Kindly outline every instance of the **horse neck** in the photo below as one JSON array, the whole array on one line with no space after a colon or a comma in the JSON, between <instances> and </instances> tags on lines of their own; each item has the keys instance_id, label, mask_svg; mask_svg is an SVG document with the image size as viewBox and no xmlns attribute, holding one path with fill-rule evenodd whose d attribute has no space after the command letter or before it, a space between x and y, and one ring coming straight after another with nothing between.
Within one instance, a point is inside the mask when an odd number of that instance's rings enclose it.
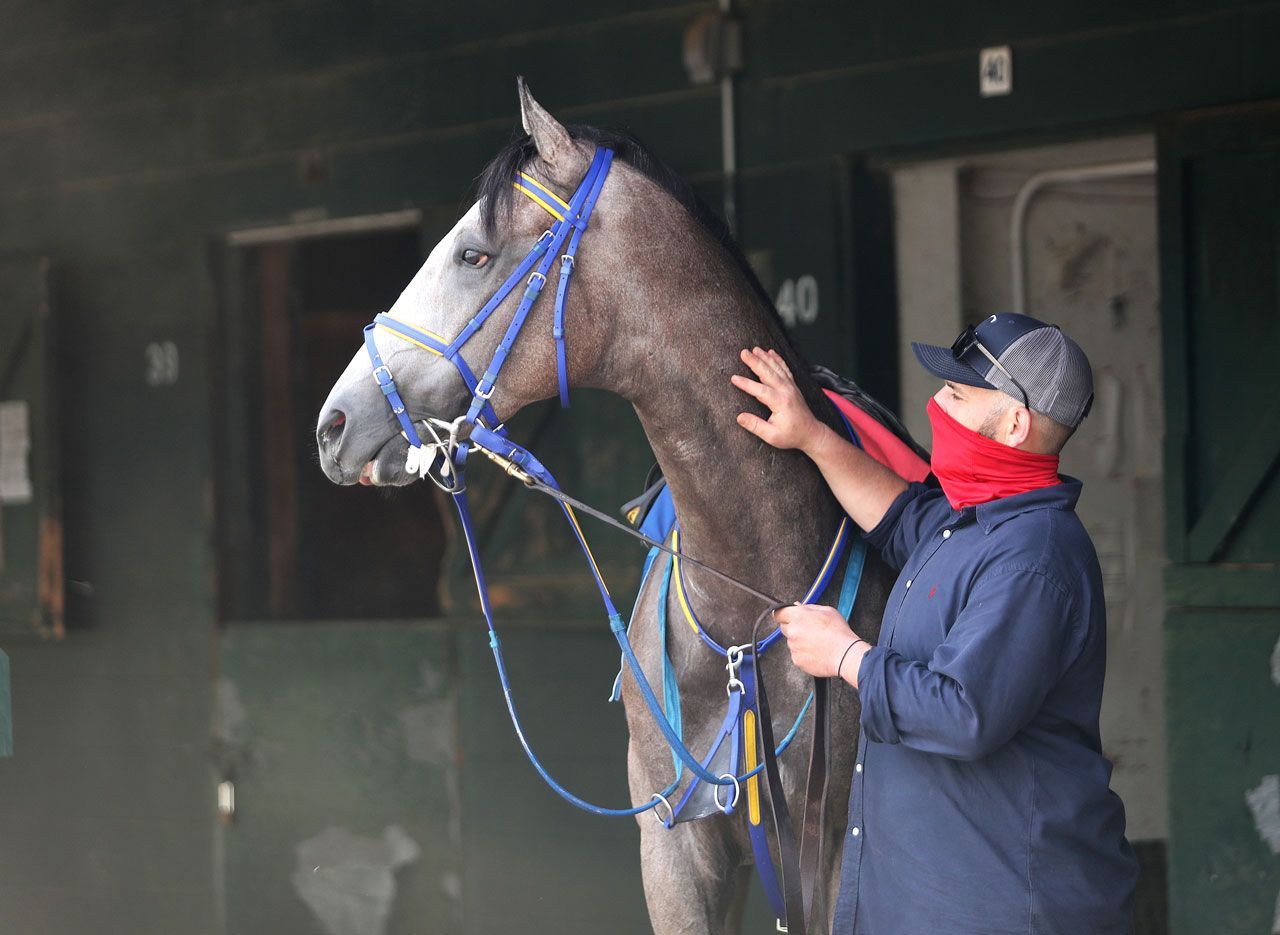
<instances>
[{"instance_id":1,"label":"horse neck","mask_svg":"<svg viewBox=\"0 0 1280 935\"><path fill-rule=\"evenodd\" d=\"M753 288L719 247L710 256L719 262L674 264L677 273L659 294L685 297L661 309L647 308L647 347L620 368L630 376L628 393L669 484L681 529L681 550L784 601L800 599L817 573L839 523L838 505L813 464L801 452L773 449L735 423L740 411L758 411L751 400L729 382L729 374L746 370L738 356L742 347L773 347L783 354L812 408L832 425L837 418ZM745 640L760 601L686 563L686 585L693 601L718 622L707 626L718 638Z\"/></svg>"}]
</instances>

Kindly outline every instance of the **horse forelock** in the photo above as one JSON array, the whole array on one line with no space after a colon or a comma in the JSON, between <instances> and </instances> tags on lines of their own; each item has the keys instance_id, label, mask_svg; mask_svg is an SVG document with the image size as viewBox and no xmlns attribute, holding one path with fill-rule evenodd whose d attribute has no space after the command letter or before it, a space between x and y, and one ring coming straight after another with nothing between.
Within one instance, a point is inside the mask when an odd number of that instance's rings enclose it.
<instances>
[{"instance_id":1,"label":"horse forelock","mask_svg":"<svg viewBox=\"0 0 1280 935\"><path fill-rule=\"evenodd\" d=\"M617 159L634 169L674 199L710 237L726 251L739 271L776 321L779 331L785 334L782 322L770 297L722 217L701 199L691 184L678 172L658 157L631 131L619 128L604 128L577 124L565 126L572 139L611 149ZM536 160L538 154L532 138L518 129L509 141L492 159L476 179L476 201L480 204L481 222L486 234L493 238L503 224L509 224L515 197L512 179Z\"/></svg>"}]
</instances>

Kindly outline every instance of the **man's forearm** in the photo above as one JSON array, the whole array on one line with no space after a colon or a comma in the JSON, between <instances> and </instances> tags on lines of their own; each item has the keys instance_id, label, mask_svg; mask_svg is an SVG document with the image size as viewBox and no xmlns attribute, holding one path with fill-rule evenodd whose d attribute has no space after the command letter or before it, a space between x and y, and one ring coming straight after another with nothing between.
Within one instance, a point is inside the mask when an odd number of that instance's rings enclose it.
<instances>
[{"instance_id":1,"label":"man's forearm","mask_svg":"<svg viewBox=\"0 0 1280 935\"><path fill-rule=\"evenodd\" d=\"M908 486L906 481L826 426L821 424L812 441L802 449L814 462L847 514L866 532L877 526L893 502Z\"/></svg>"}]
</instances>

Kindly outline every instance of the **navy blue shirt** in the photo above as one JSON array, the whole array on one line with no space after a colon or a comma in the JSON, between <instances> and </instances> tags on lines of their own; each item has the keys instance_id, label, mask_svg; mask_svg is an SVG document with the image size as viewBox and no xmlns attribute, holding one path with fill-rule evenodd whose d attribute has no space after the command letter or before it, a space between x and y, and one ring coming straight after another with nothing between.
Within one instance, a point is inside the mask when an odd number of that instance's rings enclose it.
<instances>
[{"instance_id":1,"label":"navy blue shirt","mask_svg":"<svg viewBox=\"0 0 1280 935\"><path fill-rule=\"evenodd\" d=\"M880 935L1035 933L1098 935L1131 932L1137 865L1126 839L1123 804L1109 788L1111 766L1101 753L1098 719L1104 680L1106 624L1101 574L1094 547L1074 510L1082 484L1066 477L1063 483L954 512L940 491L913 483L866 538L900 574L886 607L879 645L866 653L859 670L861 732L845 837L835 932Z\"/></svg>"}]
</instances>

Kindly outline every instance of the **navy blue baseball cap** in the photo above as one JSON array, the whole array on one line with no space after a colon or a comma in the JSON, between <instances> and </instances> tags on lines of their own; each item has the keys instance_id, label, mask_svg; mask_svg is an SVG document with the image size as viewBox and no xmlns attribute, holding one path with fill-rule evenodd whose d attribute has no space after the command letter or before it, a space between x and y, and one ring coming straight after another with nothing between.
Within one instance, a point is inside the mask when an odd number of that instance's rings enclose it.
<instances>
[{"instance_id":1,"label":"navy blue baseball cap","mask_svg":"<svg viewBox=\"0 0 1280 935\"><path fill-rule=\"evenodd\" d=\"M944 380L1003 392L1035 411L1071 428L1075 428L1088 412L1093 396L1092 371L1084 351L1057 327L1022 314L1003 313L988 316L979 325L967 327L949 348L912 342L912 350L923 367Z\"/></svg>"}]
</instances>

